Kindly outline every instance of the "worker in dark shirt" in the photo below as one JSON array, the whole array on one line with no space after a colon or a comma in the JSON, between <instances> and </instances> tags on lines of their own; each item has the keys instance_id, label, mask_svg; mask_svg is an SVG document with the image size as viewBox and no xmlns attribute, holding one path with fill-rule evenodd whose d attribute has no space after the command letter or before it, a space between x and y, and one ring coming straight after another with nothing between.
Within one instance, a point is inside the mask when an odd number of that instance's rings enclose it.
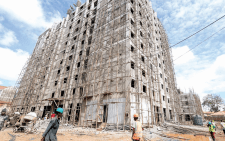
<instances>
[{"instance_id":1,"label":"worker in dark shirt","mask_svg":"<svg viewBox=\"0 0 225 141\"><path fill-rule=\"evenodd\" d=\"M57 141L57 139L56 134L59 127L59 121L63 114L63 109L61 108L57 108L56 113L56 117L53 118L50 122L45 132L43 133L41 141Z\"/></svg>"}]
</instances>

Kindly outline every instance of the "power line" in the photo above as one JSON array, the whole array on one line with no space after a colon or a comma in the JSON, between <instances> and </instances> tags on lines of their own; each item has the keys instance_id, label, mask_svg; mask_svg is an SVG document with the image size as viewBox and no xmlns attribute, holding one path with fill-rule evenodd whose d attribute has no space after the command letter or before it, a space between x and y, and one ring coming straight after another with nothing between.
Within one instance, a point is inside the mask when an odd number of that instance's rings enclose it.
<instances>
[{"instance_id":1,"label":"power line","mask_svg":"<svg viewBox=\"0 0 225 141\"><path fill-rule=\"evenodd\" d=\"M171 48L175 46L188 39L200 32L212 25L218 21L225 17L225 15L224 15L218 19L210 24L206 26L200 30L198 31L186 38L181 41L170 47Z\"/></svg>"},{"instance_id":2,"label":"power line","mask_svg":"<svg viewBox=\"0 0 225 141\"><path fill-rule=\"evenodd\" d=\"M192 48L188 51L183 54L175 59L174 61L175 61L186 54L200 45L212 37L219 32L225 28L224 26L223 28L222 28L218 31L213 34L206 39L204 40L200 43L194 47Z\"/></svg>"}]
</instances>

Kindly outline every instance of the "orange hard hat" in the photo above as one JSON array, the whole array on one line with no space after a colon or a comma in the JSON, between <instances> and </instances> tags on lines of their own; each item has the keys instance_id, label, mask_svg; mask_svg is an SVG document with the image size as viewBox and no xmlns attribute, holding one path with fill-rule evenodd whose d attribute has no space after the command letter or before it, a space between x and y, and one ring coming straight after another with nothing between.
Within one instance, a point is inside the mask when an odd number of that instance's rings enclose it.
<instances>
[{"instance_id":1,"label":"orange hard hat","mask_svg":"<svg viewBox=\"0 0 225 141\"><path fill-rule=\"evenodd\" d=\"M133 114L135 115L132 117L136 118L134 117L138 118L138 114Z\"/></svg>"}]
</instances>

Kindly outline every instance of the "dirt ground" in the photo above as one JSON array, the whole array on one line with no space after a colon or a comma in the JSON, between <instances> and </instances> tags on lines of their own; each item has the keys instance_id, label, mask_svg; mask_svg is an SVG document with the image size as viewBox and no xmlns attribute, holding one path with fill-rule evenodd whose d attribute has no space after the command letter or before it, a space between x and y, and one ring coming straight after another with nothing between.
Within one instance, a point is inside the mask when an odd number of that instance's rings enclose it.
<instances>
[{"instance_id":1,"label":"dirt ground","mask_svg":"<svg viewBox=\"0 0 225 141\"><path fill-rule=\"evenodd\" d=\"M188 139L190 139L190 141L210 141L209 138L209 136L202 136L198 135L194 136L195 135L180 134L167 134L167 135L175 137L180 137ZM223 134L219 133L219 135L217 132L216 137L216 141L225 141L225 136Z\"/></svg>"},{"instance_id":2,"label":"dirt ground","mask_svg":"<svg viewBox=\"0 0 225 141\"><path fill-rule=\"evenodd\" d=\"M167 134L168 136L179 137L183 138L190 139L190 141L209 141L209 138L204 136L197 136L185 134Z\"/></svg>"},{"instance_id":3,"label":"dirt ground","mask_svg":"<svg viewBox=\"0 0 225 141\"><path fill-rule=\"evenodd\" d=\"M57 136L58 141L107 141L105 140L110 141L131 141L131 139L130 135L126 134L120 134L115 136L115 134L102 134L94 135L96 134L90 135L77 135L71 132L72 133L66 132L62 132L64 133L58 133ZM8 141L14 138L12 136L16 136L15 137L15 140L12 141L40 141L42 133L36 134L32 134L18 133L14 133L11 131L0 131L0 135L1 139L0 140L3 141ZM9 135L13 135L11 136Z\"/></svg>"}]
</instances>

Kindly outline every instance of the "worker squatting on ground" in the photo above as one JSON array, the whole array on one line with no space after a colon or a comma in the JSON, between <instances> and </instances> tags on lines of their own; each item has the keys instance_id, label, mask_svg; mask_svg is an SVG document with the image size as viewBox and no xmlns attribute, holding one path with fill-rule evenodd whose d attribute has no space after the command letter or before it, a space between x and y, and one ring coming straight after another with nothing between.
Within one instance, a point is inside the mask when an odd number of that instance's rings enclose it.
<instances>
[{"instance_id":1,"label":"worker squatting on ground","mask_svg":"<svg viewBox=\"0 0 225 141\"><path fill-rule=\"evenodd\" d=\"M57 108L56 113L56 117L53 118L50 122L47 128L43 134L42 136L44 137L40 140L43 141L57 141L57 139L56 134L59 127L59 120L62 116L63 112L63 109L61 108Z\"/></svg>"},{"instance_id":2,"label":"worker squatting on ground","mask_svg":"<svg viewBox=\"0 0 225 141\"><path fill-rule=\"evenodd\" d=\"M133 130L132 139L134 141L141 141L142 139L142 131L143 129L140 121L138 121L138 114L134 114L134 121L135 121L133 126Z\"/></svg>"},{"instance_id":3,"label":"worker squatting on ground","mask_svg":"<svg viewBox=\"0 0 225 141\"><path fill-rule=\"evenodd\" d=\"M210 122L208 122L209 131L213 140L214 141L215 141L215 126Z\"/></svg>"},{"instance_id":4,"label":"worker squatting on ground","mask_svg":"<svg viewBox=\"0 0 225 141\"><path fill-rule=\"evenodd\" d=\"M1 111L0 120L0 131L5 127L8 119L8 116L6 114L6 109L4 109Z\"/></svg>"}]
</instances>

